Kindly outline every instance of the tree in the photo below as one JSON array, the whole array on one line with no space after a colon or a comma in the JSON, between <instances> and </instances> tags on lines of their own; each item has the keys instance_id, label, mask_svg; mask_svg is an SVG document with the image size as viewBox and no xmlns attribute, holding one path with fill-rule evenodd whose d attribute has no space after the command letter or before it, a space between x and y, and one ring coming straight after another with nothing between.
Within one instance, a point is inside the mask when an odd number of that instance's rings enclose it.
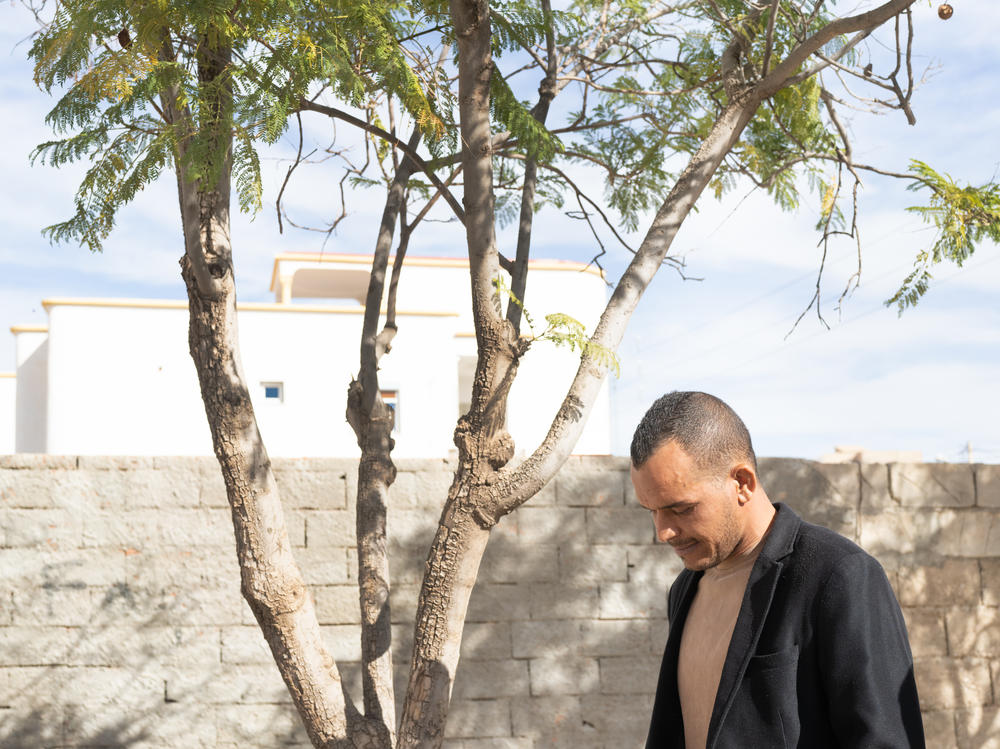
<instances>
[{"instance_id":1,"label":"tree","mask_svg":"<svg viewBox=\"0 0 1000 749\"><path fill-rule=\"evenodd\" d=\"M890 0L854 16L837 16L830 2L691 0L657 6L584 0L559 13L542 2L470 0L404 6L392 3L129 4L107 0L101 3L62 3L31 49L40 86L69 88L48 119L71 136L39 146L39 157L57 165L89 156L93 162L78 192L76 216L49 229L52 239L80 241L95 250L112 229L115 213L166 166L176 171L186 249L181 262L191 313L189 342L232 511L244 591L314 744L323 747L440 746L468 603L491 528L550 481L574 447L633 311L699 196L710 186L719 195L743 175L790 209L797 204L797 178L812 177L824 201L823 237L856 232L839 207L843 175L884 169L855 162L840 112L847 100L836 78L850 75L878 91L873 104L910 113L913 0ZM256 142L277 139L291 116L310 111L352 124L373 138L387 193L367 295L358 379L349 386L347 413L361 446L357 521L363 665L364 714L345 699L335 664L322 644L310 597L290 552L278 493L240 369L229 227L230 186L234 184L244 210L260 205ZM397 731L389 654L388 575L385 539L386 500L395 473L388 412L379 395L377 367L396 333L394 294L409 236L428 206L410 220L406 206L413 195L446 202L465 226L478 354L470 409L457 424L458 467L430 550L418 605L409 682ZM521 332L533 212L543 203L559 204L570 194L597 237L636 228L648 210L655 214L590 338L566 319L554 319L553 337L580 347L581 363L545 439L518 465L506 426L506 397L534 338ZM923 165L895 175L929 191L944 243L918 262L965 257L979 238L998 232L997 188L960 188ZM855 51L865 36L895 19L895 67L874 75ZM566 165L593 164L607 177L606 207L575 182ZM518 241L513 260L499 253L496 212L518 215ZM540 77L538 100L530 109L516 97L511 82L519 69ZM550 105L565 92L573 94L567 127L547 128ZM384 324L379 314L396 223L401 226ZM395 103L414 125L406 141L395 135ZM362 116L318 101L319 85ZM450 189L461 173L463 201ZM500 282L502 269L511 275L509 290ZM909 279L919 297L922 275ZM373 181L355 169L356 184Z\"/></svg>"}]
</instances>

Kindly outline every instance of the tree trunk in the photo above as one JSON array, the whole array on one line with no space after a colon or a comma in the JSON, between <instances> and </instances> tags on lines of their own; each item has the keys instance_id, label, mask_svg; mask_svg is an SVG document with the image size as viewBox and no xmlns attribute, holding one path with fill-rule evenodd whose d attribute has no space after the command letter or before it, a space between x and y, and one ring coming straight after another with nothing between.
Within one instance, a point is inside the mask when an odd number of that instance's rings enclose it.
<instances>
[{"instance_id":1,"label":"tree trunk","mask_svg":"<svg viewBox=\"0 0 1000 749\"><path fill-rule=\"evenodd\" d=\"M378 377L378 363L389 348L396 331L393 292L385 328L379 334L378 326L394 226L404 207L404 192L416 165L404 155L389 188L375 249L367 294L360 352L359 377L351 383L348 392L347 419L356 434L361 453L358 471L357 508L356 512L359 592L362 632L361 643L363 698L366 719L377 728L384 745L393 746L396 726L392 668L389 566L386 545L386 519L389 489L397 472L391 458L394 442L391 436L393 415L381 398ZM420 139L420 130L415 130L409 142L410 149L416 149Z\"/></svg>"},{"instance_id":2,"label":"tree trunk","mask_svg":"<svg viewBox=\"0 0 1000 749\"><path fill-rule=\"evenodd\" d=\"M185 175L188 142L182 142L175 158L185 249L180 265L190 301L189 348L197 373L216 455L221 467L232 512L242 592L257 620L314 746L339 749L349 746L346 707L337 666L324 647L311 596L294 561L274 475L258 429L240 358L236 310L236 296L230 240L231 92L218 84L230 62L230 49L214 45L208 36L201 40L198 76L206 91L216 92L202 113L200 137L213 137L214 162L207 171L215 176L213 181L189 180ZM194 132L192 114L178 107L176 90L166 93L162 101L172 123L186 122L189 134Z\"/></svg>"}]
</instances>

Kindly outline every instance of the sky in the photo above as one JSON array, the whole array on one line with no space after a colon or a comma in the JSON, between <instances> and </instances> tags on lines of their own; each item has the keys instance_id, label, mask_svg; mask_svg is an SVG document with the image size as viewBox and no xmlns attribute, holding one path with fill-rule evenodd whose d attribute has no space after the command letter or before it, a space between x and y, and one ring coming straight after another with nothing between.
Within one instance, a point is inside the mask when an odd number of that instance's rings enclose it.
<instances>
[{"instance_id":1,"label":"sky","mask_svg":"<svg viewBox=\"0 0 1000 749\"><path fill-rule=\"evenodd\" d=\"M859 199L863 274L858 288L837 307L837 297L858 263L854 240L832 242L824 272L822 311L829 329L810 311L794 329L793 324L812 299L821 255L815 228L820 198L805 194L800 211L786 214L745 184L720 201L704 195L670 251L686 260L688 281L666 267L657 275L632 320L620 350L622 373L613 383L613 451L626 455L633 428L652 400L669 390L705 390L727 400L748 424L759 455L817 458L843 444L875 450L917 450L928 460L968 460L1000 463L1000 316L995 289L1000 288L1000 248L985 244L961 267L942 265L925 300L901 316L883 304L910 270L916 253L933 241L934 231L904 209L920 199L896 181L865 175ZM0 272L0 371L14 371L15 355L10 325L46 323L41 299L60 296L186 298L177 263L182 250L175 182L167 174L124 210L102 253L48 243L39 230L69 216L82 169L29 165L32 147L52 136L43 119L54 101L34 87L26 53L33 20L16 2L0 6L0 143ZM879 115L857 112L851 124L856 160L903 172L910 158L918 158L966 183L981 184L1000 175L1000 99L996 95L1000 49L995 43L1000 4L954 0L955 16L943 22L925 1L915 4L917 69L928 74L912 99L917 125L911 128L900 111ZM289 229L279 235L273 205L297 137L291 132L264 157L265 209L255 217L235 216L233 230L239 299L268 302L273 256L280 252L321 250L323 235ZM532 256L589 261L596 249L585 227L552 209L536 217ZM335 175L324 165L299 171L286 196L293 219L318 224L340 210ZM350 213L325 244L326 251L371 252L382 200L369 192L348 203ZM463 234L455 222L431 224L413 237L412 254L453 256L463 252ZM615 282L628 261L627 253L610 245L605 267ZM307 142L329 142L333 133L327 122L306 121ZM859 49L876 60L884 59L883 33ZM501 248L513 255L512 234L501 231Z\"/></svg>"}]
</instances>

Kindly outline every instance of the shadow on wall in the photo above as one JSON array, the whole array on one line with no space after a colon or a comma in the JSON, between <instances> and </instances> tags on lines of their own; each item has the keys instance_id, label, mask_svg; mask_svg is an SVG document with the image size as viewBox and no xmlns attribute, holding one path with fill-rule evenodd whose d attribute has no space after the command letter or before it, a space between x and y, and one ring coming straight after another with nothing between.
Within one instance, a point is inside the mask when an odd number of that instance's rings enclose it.
<instances>
[{"instance_id":1,"label":"shadow on wall","mask_svg":"<svg viewBox=\"0 0 1000 749\"><path fill-rule=\"evenodd\" d=\"M92 660L113 661L114 642L128 639L118 615L119 597L130 599L132 594L127 587L116 585L74 626L47 628L43 622L45 615L56 618L48 592L53 590L50 565L44 565L39 595L40 605L36 612L40 619L38 627L10 627L5 634L11 635L12 652L7 655L33 664L4 669L6 678L0 708L0 745L7 749L38 749L63 746L126 747L156 745L147 743L153 734L149 725L157 716L155 700L146 700L137 686L149 680L150 659L132 659L125 668L110 666L91 668L81 665ZM61 587L74 591L86 591L88 586L78 581L65 583ZM137 622L137 630L145 630L153 621ZM106 651L104 658L96 655L102 650Z\"/></svg>"},{"instance_id":2,"label":"shadow on wall","mask_svg":"<svg viewBox=\"0 0 1000 749\"><path fill-rule=\"evenodd\" d=\"M448 748L475 747L489 741L512 747L563 747L575 749L626 749L644 744L666 631L666 589L681 567L669 547L653 546L653 526L632 495L627 460L575 458L544 490L494 527L471 599L446 733ZM407 470L404 464L392 493L389 523L393 587L391 595L397 699L403 696L412 645L415 608L427 549L433 536L451 475Z\"/></svg>"},{"instance_id":3,"label":"shadow on wall","mask_svg":"<svg viewBox=\"0 0 1000 749\"><path fill-rule=\"evenodd\" d=\"M0 513L5 521L0 552L0 597L13 603L0 609L0 747L93 746L172 749L237 745L247 749L310 746L262 636L240 593L231 519L217 464L211 459L92 459L90 468L83 459L61 468L0 472ZM666 633L665 592L681 566L669 547L654 544L649 514L637 507L625 459L573 458L548 487L494 529L470 604L445 745L450 749L508 748L625 749L643 746ZM765 460L760 467L765 487L774 500L788 502L799 514L864 542L884 563L907 615L931 747L989 747L1000 729L990 684L997 679L998 617L1000 562L987 572L983 543L963 547L962 538L983 530L963 514L980 510L909 506L891 491L888 467L830 466L790 460ZM356 703L361 701L354 503L356 464L352 461L274 461L294 553L310 587L328 646ZM418 591L426 557L453 468L443 461L399 461L399 476L391 492L389 519L392 621L397 700L405 693ZM934 553L923 555L906 546L928 537Z\"/></svg>"}]
</instances>

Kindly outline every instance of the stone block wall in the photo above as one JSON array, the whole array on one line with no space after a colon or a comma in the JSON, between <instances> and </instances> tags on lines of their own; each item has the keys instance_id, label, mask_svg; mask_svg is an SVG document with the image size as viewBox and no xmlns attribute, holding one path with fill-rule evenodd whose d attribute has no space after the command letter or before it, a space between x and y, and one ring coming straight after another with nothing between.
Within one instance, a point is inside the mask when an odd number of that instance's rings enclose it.
<instances>
[{"instance_id":1,"label":"stone block wall","mask_svg":"<svg viewBox=\"0 0 1000 749\"><path fill-rule=\"evenodd\" d=\"M0 457L0 743L5 749L51 747L306 747L308 742L249 610L241 599L231 523L222 481L213 458ZM636 506L624 458L572 458L549 486L495 529L472 599L446 740L448 749L623 748L642 747L666 631L665 590L680 568L669 548L654 544L648 514ZM826 465L796 460L762 460L762 481L772 498L858 541L883 562L900 598L910 631L930 747L1000 749L1000 465ZM360 694L354 507L356 464L344 459L275 460L294 552L310 587L328 643L356 700ZM430 460L400 462L389 515L393 624L398 696L404 688L420 574L453 466Z\"/></svg>"}]
</instances>

